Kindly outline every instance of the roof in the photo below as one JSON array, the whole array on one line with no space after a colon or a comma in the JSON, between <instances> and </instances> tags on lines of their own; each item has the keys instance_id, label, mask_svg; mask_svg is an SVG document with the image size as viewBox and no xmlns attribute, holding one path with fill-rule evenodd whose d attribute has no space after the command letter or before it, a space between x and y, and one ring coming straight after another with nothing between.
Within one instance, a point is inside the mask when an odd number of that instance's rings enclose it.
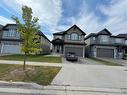
<instances>
[{"instance_id":1,"label":"roof","mask_svg":"<svg viewBox=\"0 0 127 95\"><path fill-rule=\"evenodd\" d=\"M123 37L127 39L127 33L123 34L118 34L117 37Z\"/></svg>"},{"instance_id":2,"label":"roof","mask_svg":"<svg viewBox=\"0 0 127 95\"><path fill-rule=\"evenodd\" d=\"M110 31L109 33L109 30L105 28L105 29L102 30L97 33L91 33L87 36L86 36L85 40L92 36L105 35L110 35L111 36L112 35Z\"/></svg>"},{"instance_id":3,"label":"roof","mask_svg":"<svg viewBox=\"0 0 127 95\"><path fill-rule=\"evenodd\" d=\"M65 31L54 33L52 34L55 35L63 35L67 33L67 31L68 31L73 28L76 29L76 28L80 30L83 35L85 35L87 34L76 25L74 25Z\"/></svg>"},{"instance_id":4,"label":"roof","mask_svg":"<svg viewBox=\"0 0 127 95\"><path fill-rule=\"evenodd\" d=\"M52 42L40 31L39 30L39 35L42 36L50 42Z\"/></svg>"},{"instance_id":5,"label":"roof","mask_svg":"<svg viewBox=\"0 0 127 95\"><path fill-rule=\"evenodd\" d=\"M5 24L7 25L3 26L1 30L3 30L7 27L11 25L16 26L17 28L17 24ZM40 31L39 30L39 35L41 35L42 36L50 42L52 42Z\"/></svg>"},{"instance_id":6,"label":"roof","mask_svg":"<svg viewBox=\"0 0 127 95\"><path fill-rule=\"evenodd\" d=\"M110 31L109 33L109 29L108 31L106 28L97 33L97 35L112 35Z\"/></svg>"},{"instance_id":7,"label":"roof","mask_svg":"<svg viewBox=\"0 0 127 95\"><path fill-rule=\"evenodd\" d=\"M53 35L63 35L65 31L63 31L61 32L53 33Z\"/></svg>"},{"instance_id":8,"label":"roof","mask_svg":"<svg viewBox=\"0 0 127 95\"><path fill-rule=\"evenodd\" d=\"M2 31L3 30L7 27L11 25L18 27L17 26L16 24L6 24L6 25L2 27Z\"/></svg>"}]
</instances>

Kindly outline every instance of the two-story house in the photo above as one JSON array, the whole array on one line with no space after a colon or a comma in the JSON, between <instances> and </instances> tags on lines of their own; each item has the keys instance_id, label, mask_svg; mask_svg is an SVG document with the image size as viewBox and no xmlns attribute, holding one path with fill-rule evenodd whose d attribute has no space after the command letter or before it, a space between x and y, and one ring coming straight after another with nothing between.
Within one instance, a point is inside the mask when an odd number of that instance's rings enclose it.
<instances>
[{"instance_id":1,"label":"two-story house","mask_svg":"<svg viewBox=\"0 0 127 95\"><path fill-rule=\"evenodd\" d=\"M85 45L84 38L86 34L78 27L78 26L74 25L68 29L67 30L62 32L58 32L53 34L54 38L52 41L53 47L53 52L63 54L65 57L68 52L74 52L77 56L81 57L85 57Z\"/></svg>"},{"instance_id":2,"label":"two-story house","mask_svg":"<svg viewBox=\"0 0 127 95\"><path fill-rule=\"evenodd\" d=\"M119 34L116 36L121 37L125 37L125 46L126 44L125 50L125 54L127 54L127 33L123 34Z\"/></svg>"},{"instance_id":3,"label":"two-story house","mask_svg":"<svg viewBox=\"0 0 127 95\"><path fill-rule=\"evenodd\" d=\"M1 30L0 31L0 53L3 54L20 54L21 52L20 50L22 42L20 35L20 33L18 32L16 32L17 26L16 24L8 24L4 26L3 26ZM50 53L50 41L40 30L39 36L40 34L40 41L42 44L43 45L39 48L42 48L42 51L39 53L44 54Z\"/></svg>"},{"instance_id":4,"label":"two-story house","mask_svg":"<svg viewBox=\"0 0 127 95\"><path fill-rule=\"evenodd\" d=\"M86 48L86 56L100 57L115 58L123 58L123 56L125 53L126 46L125 41L125 37L115 36L112 35L111 32L110 33L107 29L103 29L103 30L97 33L92 33L88 35L85 39L86 45L87 43Z\"/></svg>"}]
</instances>

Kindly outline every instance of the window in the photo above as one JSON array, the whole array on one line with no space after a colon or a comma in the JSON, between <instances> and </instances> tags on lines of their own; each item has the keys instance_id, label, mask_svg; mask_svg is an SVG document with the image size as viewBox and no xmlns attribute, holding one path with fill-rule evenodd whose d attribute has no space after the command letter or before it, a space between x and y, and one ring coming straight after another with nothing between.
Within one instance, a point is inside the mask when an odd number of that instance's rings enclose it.
<instances>
[{"instance_id":1,"label":"window","mask_svg":"<svg viewBox=\"0 0 127 95\"><path fill-rule=\"evenodd\" d=\"M69 36L68 34L68 40L72 39L71 38L70 34Z\"/></svg>"},{"instance_id":2,"label":"window","mask_svg":"<svg viewBox=\"0 0 127 95\"><path fill-rule=\"evenodd\" d=\"M104 42L108 42L109 36L103 35L101 37L101 41Z\"/></svg>"},{"instance_id":3,"label":"window","mask_svg":"<svg viewBox=\"0 0 127 95\"><path fill-rule=\"evenodd\" d=\"M122 39L118 38L116 38L116 42L118 43L122 43Z\"/></svg>"},{"instance_id":4,"label":"window","mask_svg":"<svg viewBox=\"0 0 127 95\"><path fill-rule=\"evenodd\" d=\"M93 38L94 42L96 40L94 36Z\"/></svg>"},{"instance_id":5,"label":"window","mask_svg":"<svg viewBox=\"0 0 127 95\"><path fill-rule=\"evenodd\" d=\"M127 40L125 40L125 44L127 45Z\"/></svg>"},{"instance_id":6,"label":"window","mask_svg":"<svg viewBox=\"0 0 127 95\"><path fill-rule=\"evenodd\" d=\"M77 33L72 33L71 36L71 40L80 40L81 36L80 38Z\"/></svg>"}]
</instances>

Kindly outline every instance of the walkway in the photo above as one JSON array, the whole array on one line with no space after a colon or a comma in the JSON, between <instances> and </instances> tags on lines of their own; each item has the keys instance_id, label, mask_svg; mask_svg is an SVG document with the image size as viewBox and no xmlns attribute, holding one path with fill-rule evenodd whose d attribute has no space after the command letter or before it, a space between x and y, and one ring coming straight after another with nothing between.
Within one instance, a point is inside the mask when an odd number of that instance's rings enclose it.
<instances>
[{"instance_id":1,"label":"walkway","mask_svg":"<svg viewBox=\"0 0 127 95\"><path fill-rule=\"evenodd\" d=\"M30 62L28 61L27 60L26 65L39 66L51 66L58 67L62 67L62 64L60 63L54 63L40 62ZM0 60L0 64L13 64L22 65L23 63L23 61L19 61L7 60Z\"/></svg>"}]
</instances>

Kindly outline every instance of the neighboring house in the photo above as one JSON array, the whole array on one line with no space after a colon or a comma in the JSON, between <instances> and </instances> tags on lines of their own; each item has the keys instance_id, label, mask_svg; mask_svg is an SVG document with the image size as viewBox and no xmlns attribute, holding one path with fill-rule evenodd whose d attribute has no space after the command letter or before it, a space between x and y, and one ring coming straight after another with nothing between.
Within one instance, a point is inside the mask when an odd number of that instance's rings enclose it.
<instances>
[{"instance_id":1,"label":"neighboring house","mask_svg":"<svg viewBox=\"0 0 127 95\"><path fill-rule=\"evenodd\" d=\"M22 52L20 51L22 40L21 42L20 33L18 32L16 32L17 26L16 24L8 24L4 26L3 26L1 30L0 31L0 53L3 54L19 54ZM40 42L43 43L43 47L42 45L41 47L43 51L39 52L42 54L45 54L50 53L50 42L46 36L41 32L39 33L40 37Z\"/></svg>"},{"instance_id":2,"label":"neighboring house","mask_svg":"<svg viewBox=\"0 0 127 95\"><path fill-rule=\"evenodd\" d=\"M86 45L87 43L86 50L86 56L100 57L115 58L123 58L124 53L125 55L125 50L127 46L127 41L126 43L125 37L116 36L112 36L112 35L107 29L103 29L103 30L97 33L92 33L88 35L85 39Z\"/></svg>"},{"instance_id":3,"label":"neighboring house","mask_svg":"<svg viewBox=\"0 0 127 95\"><path fill-rule=\"evenodd\" d=\"M125 37L125 42L126 46L125 50L125 54L127 54L127 33L123 34L119 34L116 36L121 37Z\"/></svg>"},{"instance_id":4,"label":"neighboring house","mask_svg":"<svg viewBox=\"0 0 127 95\"><path fill-rule=\"evenodd\" d=\"M86 34L78 27L79 26L74 25L73 26L65 31L56 33L53 34L54 38L52 41L53 47L53 52L61 54L63 54L65 57L67 53L70 52L74 52L77 56L81 57L85 57L85 45L84 38Z\"/></svg>"}]
</instances>

